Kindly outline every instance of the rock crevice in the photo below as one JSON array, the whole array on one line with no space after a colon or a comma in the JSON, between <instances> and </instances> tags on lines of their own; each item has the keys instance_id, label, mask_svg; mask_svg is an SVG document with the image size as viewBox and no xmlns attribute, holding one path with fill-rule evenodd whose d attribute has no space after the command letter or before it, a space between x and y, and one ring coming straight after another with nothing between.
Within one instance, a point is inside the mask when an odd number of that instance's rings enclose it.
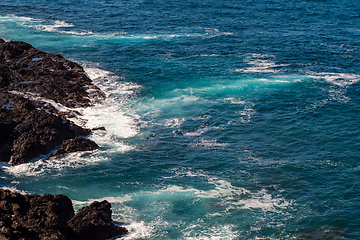
<instances>
[{"instance_id":1,"label":"rock crevice","mask_svg":"<svg viewBox=\"0 0 360 240\"><path fill-rule=\"evenodd\" d=\"M95 202L88 206L81 208L75 215L71 200L67 197L63 195L52 195L48 194L38 195L24 195L4 189L0 189L0 239L15 240L33 240L37 239L60 240L103 240L121 235L127 233L126 228L115 226L111 219L111 205L108 201Z\"/></svg>"},{"instance_id":2,"label":"rock crevice","mask_svg":"<svg viewBox=\"0 0 360 240\"><path fill-rule=\"evenodd\" d=\"M6 162L13 165L18 165L27 162L41 154L48 154L66 140L88 135L91 131L71 122L66 118L77 116L76 111L63 112L49 103L53 103L68 109L70 108L89 107L97 99L105 98L105 94L97 87L93 85L81 66L58 55L45 53L24 42L6 42L0 38L0 130L1 134L0 139L0 161ZM78 148L74 146L66 151L59 151L57 155L68 152L94 149L98 146L88 139L86 148L84 142L75 140L72 144L79 144Z\"/></svg>"}]
</instances>

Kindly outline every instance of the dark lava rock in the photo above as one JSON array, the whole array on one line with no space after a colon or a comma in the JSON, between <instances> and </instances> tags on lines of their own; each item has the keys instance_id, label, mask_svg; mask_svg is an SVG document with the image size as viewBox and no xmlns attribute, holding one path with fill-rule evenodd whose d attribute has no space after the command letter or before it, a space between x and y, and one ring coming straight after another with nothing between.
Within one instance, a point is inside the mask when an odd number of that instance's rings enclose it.
<instances>
[{"instance_id":1,"label":"dark lava rock","mask_svg":"<svg viewBox=\"0 0 360 240\"><path fill-rule=\"evenodd\" d=\"M59 55L45 53L33 47L27 43L10 41L12 42L4 42L0 44L0 88L4 91L11 91L28 92L36 94L40 97L49 99L68 107L87 107L91 105L91 98L104 98L105 94L100 89L93 85L91 80L86 74L83 68L79 65L66 59Z\"/></svg>"},{"instance_id":2,"label":"dark lava rock","mask_svg":"<svg viewBox=\"0 0 360 240\"><path fill-rule=\"evenodd\" d=\"M91 130L84 129L67 120L60 117L38 109L27 99L8 93L0 93L0 130L2 134L0 136L0 160L15 165L27 162L40 154L46 154L61 144L64 139L74 138L80 135L88 135Z\"/></svg>"},{"instance_id":3,"label":"dark lava rock","mask_svg":"<svg viewBox=\"0 0 360 240\"><path fill-rule=\"evenodd\" d=\"M68 226L70 226L72 230L70 239L79 240L103 240L126 233L128 233L126 229L122 227L118 227L112 222L111 217L112 212L110 203L106 201L99 202L95 201L89 206L84 207L78 211L75 217L68 222Z\"/></svg>"},{"instance_id":4,"label":"dark lava rock","mask_svg":"<svg viewBox=\"0 0 360 240\"><path fill-rule=\"evenodd\" d=\"M96 131L101 130L102 131L106 131L106 128L104 127L96 127L91 129L92 131Z\"/></svg>"},{"instance_id":5,"label":"dark lava rock","mask_svg":"<svg viewBox=\"0 0 360 240\"><path fill-rule=\"evenodd\" d=\"M61 149L57 150L55 153L51 155L52 157L60 155L66 153L68 153L80 151L90 151L95 149L98 148L98 145L94 142L88 139L83 138L81 137L77 137L79 138L71 139L67 139L63 141L61 145Z\"/></svg>"},{"instance_id":6,"label":"dark lava rock","mask_svg":"<svg viewBox=\"0 0 360 240\"><path fill-rule=\"evenodd\" d=\"M59 55L49 54L41 51L24 42L6 42L0 38L0 157L0 161L15 165L27 162L41 154L47 154L58 146L66 139L72 139L82 135L88 135L91 130L84 129L65 119L78 116L78 112L69 110L65 112L59 110L49 103L49 100L67 107L89 107L92 99L105 97L104 93L92 84L81 66L64 58ZM89 150L85 143L79 143L80 147L72 147L76 152L82 149ZM87 146L97 145L93 142Z\"/></svg>"},{"instance_id":7,"label":"dark lava rock","mask_svg":"<svg viewBox=\"0 0 360 240\"><path fill-rule=\"evenodd\" d=\"M0 239L3 240L61 240L79 240L83 239L92 240L100 240L118 236L128 232L125 228L115 226L112 222L111 217L111 205L106 200L100 203L96 202L79 210L74 217L74 210L70 199L63 195L53 195L47 194L41 195L23 195L0 188Z\"/></svg>"},{"instance_id":8,"label":"dark lava rock","mask_svg":"<svg viewBox=\"0 0 360 240\"><path fill-rule=\"evenodd\" d=\"M67 197L63 195L55 195L45 194L40 196L38 195L22 195L8 190L0 189L0 214L1 218L0 223L0 239L12 239L16 240L21 239L66 239L71 229L67 226L67 222L74 216L74 211L71 200Z\"/></svg>"}]
</instances>

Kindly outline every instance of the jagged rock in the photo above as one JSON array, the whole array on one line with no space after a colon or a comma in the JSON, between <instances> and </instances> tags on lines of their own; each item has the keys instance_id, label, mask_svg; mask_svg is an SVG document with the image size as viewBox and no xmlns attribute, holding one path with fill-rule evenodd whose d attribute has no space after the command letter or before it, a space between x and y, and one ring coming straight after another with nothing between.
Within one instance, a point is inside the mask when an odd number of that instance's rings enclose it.
<instances>
[{"instance_id":1,"label":"jagged rock","mask_svg":"<svg viewBox=\"0 0 360 240\"><path fill-rule=\"evenodd\" d=\"M47 154L59 145L66 139L72 139L81 135L88 135L91 130L84 129L65 119L69 117L75 117L80 113L70 110L63 112L51 104L59 104L69 107L85 107L90 106L92 97L100 98L106 96L101 90L92 84L81 66L64 58L60 55L48 54L39 50L24 42L6 42L0 39L0 137L0 160L15 165L27 162L40 154ZM84 145L72 149L79 151Z\"/></svg>"},{"instance_id":2,"label":"jagged rock","mask_svg":"<svg viewBox=\"0 0 360 240\"><path fill-rule=\"evenodd\" d=\"M104 127L97 127L90 129L93 131L101 130L102 131L106 131L106 128Z\"/></svg>"},{"instance_id":3,"label":"jagged rock","mask_svg":"<svg viewBox=\"0 0 360 240\"><path fill-rule=\"evenodd\" d=\"M49 99L68 107L87 107L91 105L90 97L99 98L104 98L105 94L97 87L92 84L92 82L86 74L81 66L64 58L59 55L45 53L33 47L28 43L11 41L0 44L0 88L4 91L11 91L28 92L36 94L40 97Z\"/></svg>"},{"instance_id":4,"label":"jagged rock","mask_svg":"<svg viewBox=\"0 0 360 240\"><path fill-rule=\"evenodd\" d=\"M89 206L84 207L78 211L75 217L68 222L68 226L72 229L71 236L69 239L78 240L103 240L126 233L128 233L126 229L122 227L118 227L113 224L111 218L111 204L106 201L99 202L95 201Z\"/></svg>"},{"instance_id":5,"label":"jagged rock","mask_svg":"<svg viewBox=\"0 0 360 240\"><path fill-rule=\"evenodd\" d=\"M0 189L0 214L1 218L0 225L0 239L8 239L13 240L24 239L47 239L62 240L67 239L70 229L67 225L67 223L74 215L74 210L70 199L63 195L55 195L45 194L40 196L38 195L22 195L8 190Z\"/></svg>"},{"instance_id":6,"label":"jagged rock","mask_svg":"<svg viewBox=\"0 0 360 240\"><path fill-rule=\"evenodd\" d=\"M24 163L41 154L46 154L61 144L64 139L74 138L80 135L88 135L91 131L80 127L58 116L46 112L42 110L38 110L29 100L9 93L0 93L0 130L2 134L0 136L0 160L13 165Z\"/></svg>"},{"instance_id":7,"label":"jagged rock","mask_svg":"<svg viewBox=\"0 0 360 240\"><path fill-rule=\"evenodd\" d=\"M71 139L67 139L63 141L61 145L61 149L57 150L54 154L51 155L52 157L60 155L66 153L68 153L80 151L90 151L95 149L98 148L98 145L94 142L91 140L80 137L80 138Z\"/></svg>"},{"instance_id":8,"label":"jagged rock","mask_svg":"<svg viewBox=\"0 0 360 240\"><path fill-rule=\"evenodd\" d=\"M25 195L0 188L0 239L15 240L79 240L83 239L92 240L101 240L118 236L128 232L125 228L115 226L112 222L111 217L111 205L106 200L100 203L96 202L79 210L74 217L74 210L70 199L63 195L53 195L47 194L41 195Z\"/></svg>"}]
</instances>

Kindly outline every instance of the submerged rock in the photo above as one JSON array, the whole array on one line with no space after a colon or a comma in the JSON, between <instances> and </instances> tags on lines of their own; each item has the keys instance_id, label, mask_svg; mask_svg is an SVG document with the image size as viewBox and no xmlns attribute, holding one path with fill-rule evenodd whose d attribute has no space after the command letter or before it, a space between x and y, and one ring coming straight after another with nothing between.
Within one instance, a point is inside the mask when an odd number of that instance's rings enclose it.
<instances>
[{"instance_id":1,"label":"submerged rock","mask_svg":"<svg viewBox=\"0 0 360 240\"><path fill-rule=\"evenodd\" d=\"M111 217L111 205L106 201L100 202L95 202L89 206L81 209L74 215L74 210L70 199L63 195L53 195L47 194L41 195L23 195L0 188L0 239L17 240L21 239L32 240L44 239L59 240L79 240L83 239L92 240L101 240L118 236L128 232L125 228L115 226L112 222Z\"/></svg>"},{"instance_id":2,"label":"submerged rock","mask_svg":"<svg viewBox=\"0 0 360 240\"><path fill-rule=\"evenodd\" d=\"M335 228L330 228L332 229L318 230L319 231L305 232L300 234L297 239L300 240L344 240L345 238L345 233L340 230L341 229Z\"/></svg>"},{"instance_id":3,"label":"submerged rock","mask_svg":"<svg viewBox=\"0 0 360 240\"><path fill-rule=\"evenodd\" d=\"M78 112L70 110L60 112L59 107L88 107L97 99L105 97L105 95L100 89L93 85L81 66L64 58L59 55L49 54L41 51L24 42L6 42L0 38L0 133L0 160L13 165L17 165L27 162L41 154L48 154L65 140L87 135L91 132L71 122L66 118L75 117ZM89 139L85 148L84 140L80 142L76 140L71 142L80 145L69 148L65 152L95 149L96 144Z\"/></svg>"}]
</instances>

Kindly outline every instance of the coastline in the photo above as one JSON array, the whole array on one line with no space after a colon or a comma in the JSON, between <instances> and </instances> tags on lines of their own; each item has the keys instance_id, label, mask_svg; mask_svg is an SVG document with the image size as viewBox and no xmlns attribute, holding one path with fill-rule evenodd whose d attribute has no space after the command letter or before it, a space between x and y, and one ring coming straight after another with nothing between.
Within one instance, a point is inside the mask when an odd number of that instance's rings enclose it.
<instances>
[{"instance_id":1,"label":"coastline","mask_svg":"<svg viewBox=\"0 0 360 240\"><path fill-rule=\"evenodd\" d=\"M28 162L40 155L47 155L51 158L67 153L79 151L91 151L99 147L95 142L86 138L92 131L74 123L70 118L78 118L80 114L74 109L89 107L105 98L105 94L96 86L92 82L81 66L58 55L45 53L24 42L6 42L0 38L0 107L0 131L3 133L0 140L0 161L16 166ZM105 239L114 237L128 232L125 228L116 226L111 219L111 204L105 200L101 202L94 201L90 206L84 207L75 214L70 199L63 195L24 195L4 189L0 189L0 212L2 216L0 223L0 235L2 239ZM67 216L63 216L63 211L68 212ZM106 130L101 127L93 130Z\"/></svg>"}]
</instances>

